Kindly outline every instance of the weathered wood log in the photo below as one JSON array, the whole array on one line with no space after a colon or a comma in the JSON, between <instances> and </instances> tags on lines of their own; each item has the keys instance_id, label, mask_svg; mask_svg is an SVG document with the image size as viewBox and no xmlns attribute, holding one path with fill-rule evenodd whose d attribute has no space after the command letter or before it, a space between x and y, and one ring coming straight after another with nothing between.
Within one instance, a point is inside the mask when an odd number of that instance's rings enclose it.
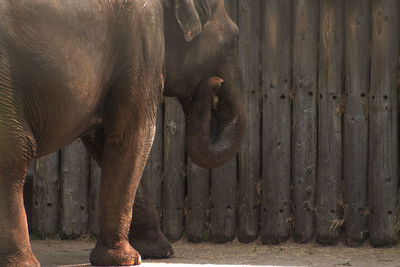
<instances>
[{"instance_id":1,"label":"weathered wood log","mask_svg":"<svg viewBox=\"0 0 400 267\"><path fill-rule=\"evenodd\" d=\"M299 0L294 2L293 74L293 86L294 90L293 94L294 98L293 103L292 164L293 190L294 230L293 234L296 241L301 242L305 242L313 239L314 227L314 204L315 182L317 163L317 110L316 106L317 88L318 58L318 28L319 1L307 0Z\"/></svg>"},{"instance_id":2,"label":"weathered wood log","mask_svg":"<svg viewBox=\"0 0 400 267\"><path fill-rule=\"evenodd\" d=\"M239 0L225 0L225 7L228 13L232 19L235 23L238 23L238 4Z\"/></svg>"},{"instance_id":3,"label":"weathered wood log","mask_svg":"<svg viewBox=\"0 0 400 267\"><path fill-rule=\"evenodd\" d=\"M260 134L260 120L261 116L260 105L260 63L261 7L261 1L257 0L239 0L238 19L240 31L239 44L239 58L240 66L247 66L241 68L243 83L241 86L247 113L246 130L242 146L239 153L239 174L238 227L238 239L242 242L251 242L257 238L259 221L259 208L257 200L257 184L261 177L260 168L261 151Z\"/></svg>"},{"instance_id":4,"label":"weathered wood log","mask_svg":"<svg viewBox=\"0 0 400 267\"><path fill-rule=\"evenodd\" d=\"M368 99L370 80L370 49L368 43L370 42L371 12L371 1L345 0L345 68L346 72L345 77L345 85L346 91L344 121L343 169L344 191L344 208L345 230L345 238L347 244L353 246L362 244L366 237L367 229L367 188L368 184L367 180L368 162Z\"/></svg>"},{"instance_id":5,"label":"weathered wood log","mask_svg":"<svg viewBox=\"0 0 400 267\"><path fill-rule=\"evenodd\" d=\"M236 158L230 161L224 166L211 171L211 181L210 204L210 230L211 240L215 243L225 243L231 241L235 238L237 225L236 224L236 196L237 184L236 186L237 168Z\"/></svg>"},{"instance_id":6,"label":"weathered wood log","mask_svg":"<svg viewBox=\"0 0 400 267\"><path fill-rule=\"evenodd\" d=\"M89 209L88 207L89 221L89 233L97 237L99 233L99 223L98 219L99 215L99 195L100 191L101 173L101 169L98 165L94 158L90 158L90 166L89 189L89 197L88 201Z\"/></svg>"},{"instance_id":7,"label":"weathered wood log","mask_svg":"<svg viewBox=\"0 0 400 267\"><path fill-rule=\"evenodd\" d=\"M185 117L181 106L176 98L165 98L165 104L164 127L164 155L163 164L164 168L163 179L162 210L162 229L167 238L171 241L177 241L182 237L184 229L184 216L185 172Z\"/></svg>"},{"instance_id":8,"label":"weathered wood log","mask_svg":"<svg viewBox=\"0 0 400 267\"><path fill-rule=\"evenodd\" d=\"M188 159L187 174L187 195L186 218L187 221L186 226L186 234L188 241L195 242L208 241L209 237L209 230L207 226L208 222L209 206L210 170L198 166Z\"/></svg>"},{"instance_id":9,"label":"weathered wood log","mask_svg":"<svg viewBox=\"0 0 400 267\"><path fill-rule=\"evenodd\" d=\"M61 206L60 219L60 233L67 236L75 236L88 233L88 223L89 215L88 211L89 175L89 157L81 140L78 140L62 149L61 154L61 195L60 202Z\"/></svg>"},{"instance_id":10,"label":"weathered wood log","mask_svg":"<svg viewBox=\"0 0 400 267\"><path fill-rule=\"evenodd\" d=\"M32 231L41 235L45 235L56 234L58 230L59 216L59 210L60 204L59 200L60 196L60 153L56 152L46 156L36 159L34 163L33 186L33 210Z\"/></svg>"},{"instance_id":11,"label":"weathered wood log","mask_svg":"<svg viewBox=\"0 0 400 267\"><path fill-rule=\"evenodd\" d=\"M266 0L263 6L263 23L264 27L263 52L263 108L262 157L262 185L261 208L261 242L275 244L288 239L291 213L290 209L291 157L291 104L290 93L291 89L292 37L293 22L292 20L293 4L292 0Z\"/></svg>"},{"instance_id":12,"label":"weathered wood log","mask_svg":"<svg viewBox=\"0 0 400 267\"><path fill-rule=\"evenodd\" d=\"M340 212L339 198L342 176L342 117L344 110L343 101L343 76L344 72L343 67L343 50L344 38L343 24L344 4L343 0L322 0L320 6L319 76L319 103L318 107L319 111L318 122L318 165L316 191L315 228L317 242L325 244L337 244L339 237L339 229L342 224Z\"/></svg>"},{"instance_id":13,"label":"weathered wood log","mask_svg":"<svg viewBox=\"0 0 400 267\"><path fill-rule=\"evenodd\" d=\"M395 75L397 70L399 56L400 20L400 2L388 0L373 0L372 5L372 41L370 106L369 149L369 180L368 184L369 200L369 229L370 243L375 246L395 244L398 240L396 228L398 202L397 198L398 182L398 111L398 82Z\"/></svg>"}]
</instances>

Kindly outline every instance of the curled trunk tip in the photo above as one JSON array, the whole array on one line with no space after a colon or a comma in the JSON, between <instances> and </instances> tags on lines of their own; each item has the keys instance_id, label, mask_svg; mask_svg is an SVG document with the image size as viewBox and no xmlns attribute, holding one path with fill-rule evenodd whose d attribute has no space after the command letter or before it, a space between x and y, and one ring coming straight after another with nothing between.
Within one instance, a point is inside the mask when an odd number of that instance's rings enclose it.
<instances>
[{"instance_id":1,"label":"curled trunk tip","mask_svg":"<svg viewBox=\"0 0 400 267\"><path fill-rule=\"evenodd\" d=\"M234 87L224 82L222 78L214 76L202 82L199 86L192 102L191 110L187 127L186 142L188 153L192 160L199 166L209 168L213 168L221 166L234 156L239 150L244 130L244 115Z\"/></svg>"}]
</instances>

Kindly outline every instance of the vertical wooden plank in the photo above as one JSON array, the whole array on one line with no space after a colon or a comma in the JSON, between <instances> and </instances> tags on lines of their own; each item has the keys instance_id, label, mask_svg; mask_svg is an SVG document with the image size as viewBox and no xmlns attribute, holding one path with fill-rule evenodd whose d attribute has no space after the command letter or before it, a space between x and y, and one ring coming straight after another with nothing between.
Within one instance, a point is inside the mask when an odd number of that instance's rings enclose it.
<instances>
[{"instance_id":1,"label":"vertical wooden plank","mask_svg":"<svg viewBox=\"0 0 400 267\"><path fill-rule=\"evenodd\" d=\"M238 1L240 0L226 0L224 1L225 7L228 13L232 20L236 23L238 23Z\"/></svg>"},{"instance_id":2,"label":"vertical wooden plank","mask_svg":"<svg viewBox=\"0 0 400 267\"><path fill-rule=\"evenodd\" d=\"M63 235L70 236L74 236L87 233L88 231L88 207L89 179L89 158L81 140L78 140L73 143L65 147L61 152L61 203L60 230Z\"/></svg>"},{"instance_id":3,"label":"vertical wooden plank","mask_svg":"<svg viewBox=\"0 0 400 267\"><path fill-rule=\"evenodd\" d=\"M158 105L157 114L156 131L151 151L144 171L142 176L142 180L146 185L147 190L149 191L154 202L156 207L157 212L160 219L162 212L162 190L163 152L163 125L164 101Z\"/></svg>"},{"instance_id":4,"label":"vertical wooden plank","mask_svg":"<svg viewBox=\"0 0 400 267\"><path fill-rule=\"evenodd\" d=\"M232 159L227 166L213 170L212 173L210 199L210 228L211 240L215 243L224 243L234 240L236 233L236 199L236 176L232 176L232 172L237 172L237 166ZM227 167L229 165L231 169Z\"/></svg>"},{"instance_id":5,"label":"vertical wooden plank","mask_svg":"<svg viewBox=\"0 0 400 267\"><path fill-rule=\"evenodd\" d=\"M290 169L291 155L291 102L290 98L291 82L292 40L292 12L293 2L289 0L266 0L263 6L263 16L264 33L263 45L264 49L263 58L263 104L262 163L262 187L261 210L261 242L276 244L287 239L289 235L289 226L287 222L290 215L290 188L291 176Z\"/></svg>"},{"instance_id":6,"label":"vertical wooden plank","mask_svg":"<svg viewBox=\"0 0 400 267\"><path fill-rule=\"evenodd\" d=\"M319 58L319 103L318 107L319 111L318 122L318 167L316 185L315 229L317 242L327 244L336 244L339 238L338 231L339 212L338 205L342 174L342 116L344 112L342 90L343 92L343 36L344 38L343 23L344 5L343 0L324 0L320 2L320 27Z\"/></svg>"},{"instance_id":7,"label":"vertical wooden plank","mask_svg":"<svg viewBox=\"0 0 400 267\"><path fill-rule=\"evenodd\" d=\"M260 120L261 116L260 107L260 59L261 9L261 0L239 0L239 6L238 13L240 33L239 42L239 61L241 68L241 73L243 80L242 87L244 99L247 111L246 131L240 151L239 156L239 190L238 211L239 215L238 236L239 241L244 242L251 242L257 237L259 225L259 210L257 200L257 184L261 177L260 168L261 151Z\"/></svg>"},{"instance_id":8,"label":"vertical wooden plank","mask_svg":"<svg viewBox=\"0 0 400 267\"><path fill-rule=\"evenodd\" d=\"M211 170L211 181L210 204L210 228L211 240L216 243L224 243L233 240L236 234L236 199L237 177L237 156L223 166ZM225 1L227 10L233 20L237 21L238 11L237 9L238 5L238 1Z\"/></svg>"},{"instance_id":9,"label":"vertical wooden plank","mask_svg":"<svg viewBox=\"0 0 400 267\"><path fill-rule=\"evenodd\" d=\"M99 233L99 223L98 219L99 215L99 197L101 177L101 170L94 158L90 158L90 166L89 189L89 197L88 201L89 209L88 207L89 221L89 233L97 237Z\"/></svg>"},{"instance_id":10,"label":"vertical wooden plank","mask_svg":"<svg viewBox=\"0 0 400 267\"><path fill-rule=\"evenodd\" d=\"M32 219L33 199L33 171L34 173L33 161L29 166L27 171L26 174L25 181L23 189L23 196L24 206L26 214L28 224L28 228L29 232L32 232L32 227L33 227L32 223Z\"/></svg>"},{"instance_id":11,"label":"vertical wooden plank","mask_svg":"<svg viewBox=\"0 0 400 267\"><path fill-rule=\"evenodd\" d=\"M343 171L344 189L344 199L345 207L344 211L345 225L345 233L346 243L353 246L361 244L365 240L367 231L367 182L368 160L368 99L370 80L370 47L369 49L371 22L370 18L371 10L371 1L345 0L345 67L346 71L345 78L346 97L344 119Z\"/></svg>"},{"instance_id":12,"label":"vertical wooden plank","mask_svg":"<svg viewBox=\"0 0 400 267\"><path fill-rule=\"evenodd\" d=\"M294 236L296 241L301 242L305 242L311 240L313 236L314 201L316 168L317 122L316 124L317 112L316 106L317 86L318 39L319 11L319 1L309 0L299 0L294 2L294 8L293 71L293 87L294 91L293 110L292 161L294 225Z\"/></svg>"},{"instance_id":13,"label":"vertical wooden plank","mask_svg":"<svg viewBox=\"0 0 400 267\"><path fill-rule=\"evenodd\" d=\"M164 128L164 163L162 207L162 229L167 238L171 241L177 241L182 237L183 233L184 200L185 174L185 150L184 146L185 130L185 117L181 106L176 98L166 98L165 101Z\"/></svg>"},{"instance_id":14,"label":"vertical wooden plank","mask_svg":"<svg viewBox=\"0 0 400 267\"><path fill-rule=\"evenodd\" d=\"M398 164L398 103L397 82L395 78L395 73L398 62L399 52L399 39L400 33L399 22L399 9L400 1L390 0L373 0L372 5L372 42L370 107L369 166L369 182L368 186L369 196L369 231L371 244L375 246L395 244L398 239L395 227L397 216Z\"/></svg>"},{"instance_id":15,"label":"vertical wooden plank","mask_svg":"<svg viewBox=\"0 0 400 267\"><path fill-rule=\"evenodd\" d=\"M188 159L187 174L187 185L188 189L187 198L187 203L186 218L187 222L186 227L186 234L188 241L195 242L208 241L209 237L209 233L207 227L208 220L209 202L210 176L210 172L209 170L198 166Z\"/></svg>"},{"instance_id":16,"label":"vertical wooden plank","mask_svg":"<svg viewBox=\"0 0 400 267\"><path fill-rule=\"evenodd\" d=\"M59 205L60 207L59 198L60 194L59 190L60 176L60 153L56 152L46 156L36 159L34 163L33 186L33 228L33 232L43 235L55 234L58 230L59 214Z\"/></svg>"}]
</instances>

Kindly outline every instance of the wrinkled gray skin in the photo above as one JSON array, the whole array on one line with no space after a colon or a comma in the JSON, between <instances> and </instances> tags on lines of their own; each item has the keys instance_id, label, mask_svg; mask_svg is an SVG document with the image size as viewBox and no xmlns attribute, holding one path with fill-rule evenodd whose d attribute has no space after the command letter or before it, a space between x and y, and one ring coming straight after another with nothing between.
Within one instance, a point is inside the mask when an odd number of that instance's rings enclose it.
<instances>
[{"instance_id":1,"label":"wrinkled gray skin","mask_svg":"<svg viewBox=\"0 0 400 267\"><path fill-rule=\"evenodd\" d=\"M144 188L137 189L154 137L157 105L162 95L178 97L187 117L186 141L189 155L199 166L215 167L224 163L238 151L244 127L244 116L237 97L239 81L237 61L234 54L238 30L227 14L222 0L0 0L0 266L40 266L30 247L22 196L25 172L32 159L58 150L78 138L82 139L91 155L97 159L102 169L99 219L100 231L95 249L91 253L91 263L95 265L131 265L140 263L140 255L133 247L148 257L165 257L174 253L161 232L154 208ZM137 191L136 198L132 216L132 205Z\"/></svg>"}]
</instances>

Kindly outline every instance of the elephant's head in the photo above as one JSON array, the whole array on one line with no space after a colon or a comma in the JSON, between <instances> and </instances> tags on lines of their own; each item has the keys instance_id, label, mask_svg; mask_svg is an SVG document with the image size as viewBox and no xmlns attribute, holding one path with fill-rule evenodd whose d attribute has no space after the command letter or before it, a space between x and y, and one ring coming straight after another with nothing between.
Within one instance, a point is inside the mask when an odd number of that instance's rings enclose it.
<instances>
[{"instance_id":1,"label":"elephant's head","mask_svg":"<svg viewBox=\"0 0 400 267\"><path fill-rule=\"evenodd\" d=\"M236 154L239 149L245 126L244 112L239 97L239 86L241 82L236 51L236 45L239 34L238 28L226 12L223 0L169 0L165 15L165 39L166 43L165 60L165 84L164 95L177 97L182 105L187 118L186 139L187 150L190 157L199 166L211 168L217 167L223 164Z\"/></svg>"}]
</instances>

